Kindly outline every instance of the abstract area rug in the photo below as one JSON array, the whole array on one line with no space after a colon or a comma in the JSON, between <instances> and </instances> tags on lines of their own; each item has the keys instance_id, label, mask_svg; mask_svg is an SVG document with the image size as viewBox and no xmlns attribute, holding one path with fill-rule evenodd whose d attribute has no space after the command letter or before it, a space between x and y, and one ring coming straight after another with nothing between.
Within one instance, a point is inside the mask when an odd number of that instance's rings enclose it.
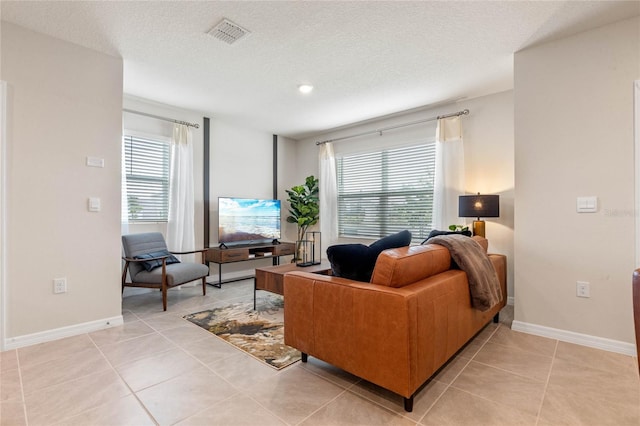
<instances>
[{"instance_id":1,"label":"abstract area rug","mask_svg":"<svg viewBox=\"0 0 640 426\"><path fill-rule=\"evenodd\" d=\"M282 296L270 295L258 298L257 309L253 311L253 302L240 303L187 315L183 318L205 329L272 367L280 369L300 360L301 356L300 352L284 344L284 304Z\"/></svg>"}]
</instances>

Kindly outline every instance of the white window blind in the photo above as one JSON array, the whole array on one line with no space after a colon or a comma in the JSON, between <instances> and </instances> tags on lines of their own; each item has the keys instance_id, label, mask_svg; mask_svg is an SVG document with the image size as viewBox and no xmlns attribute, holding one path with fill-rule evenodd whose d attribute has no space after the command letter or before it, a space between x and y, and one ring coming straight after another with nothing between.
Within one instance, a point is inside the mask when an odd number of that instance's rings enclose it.
<instances>
[{"instance_id":1,"label":"white window blind","mask_svg":"<svg viewBox=\"0 0 640 426\"><path fill-rule=\"evenodd\" d=\"M168 218L169 194L170 144L168 142L130 136L124 136L124 143L127 191L128 219L134 222L166 222Z\"/></svg>"},{"instance_id":2,"label":"white window blind","mask_svg":"<svg viewBox=\"0 0 640 426\"><path fill-rule=\"evenodd\" d=\"M415 146L391 149L371 153L350 155L337 159L338 207L339 236L347 237L379 238L408 228L414 240L423 240L430 233L433 205L433 189L435 169L435 143L426 143Z\"/></svg>"}]
</instances>

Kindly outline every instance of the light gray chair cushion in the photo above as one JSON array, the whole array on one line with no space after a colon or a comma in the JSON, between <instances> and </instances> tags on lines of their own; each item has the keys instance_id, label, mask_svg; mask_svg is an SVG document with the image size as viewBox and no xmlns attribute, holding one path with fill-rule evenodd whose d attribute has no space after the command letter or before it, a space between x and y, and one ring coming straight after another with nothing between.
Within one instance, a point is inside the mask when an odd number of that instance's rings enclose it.
<instances>
[{"instance_id":1,"label":"light gray chair cushion","mask_svg":"<svg viewBox=\"0 0 640 426\"><path fill-rule=\"evenodd\" d=\"M208 274L209 270L206 265L194 263L175 263L166 266L167 276L167 285L170 287L199 279ZM160 283L162 279L162 268L158 267L148 272L143 269L134 276L132 278L133 281L143 283Z\"/></svg>"},{"instance_id":2,"label":"light gray chair cushion","mask_svg":"<svg viewBox=\"0 0 640 426\"><path fill-rule=\"evenodd\" d=\"M147 233L125 235L122 236L122 240L125 257L132 258L141 254L166 250L167 248L163 235L158 232L153 232ZM134 282L139 272L144 271L143 267L140 263L132 262L129 266L129 272L132 279Z\"/></svg>"}]
</instances>

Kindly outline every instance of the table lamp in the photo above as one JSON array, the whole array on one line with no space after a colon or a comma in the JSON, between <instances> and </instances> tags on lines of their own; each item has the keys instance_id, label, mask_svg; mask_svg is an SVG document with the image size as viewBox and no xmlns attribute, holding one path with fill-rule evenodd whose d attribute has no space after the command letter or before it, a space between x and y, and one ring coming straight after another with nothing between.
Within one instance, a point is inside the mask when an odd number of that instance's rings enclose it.
<instances>
[{"instance_id":1,"label":"table lamp","mask_svg":"<svg viewBox=\"0 0 640 426\"><path fill-rule=\"evenodd\" d=\"M499 195L481 195L479 193L476 195L467 195L459 197L459 217L474 217L478 219L473 222L473 234L480 236L485 237L485 222L479 218L484 217L499 217Z\"/></svg>"}]
</instances>

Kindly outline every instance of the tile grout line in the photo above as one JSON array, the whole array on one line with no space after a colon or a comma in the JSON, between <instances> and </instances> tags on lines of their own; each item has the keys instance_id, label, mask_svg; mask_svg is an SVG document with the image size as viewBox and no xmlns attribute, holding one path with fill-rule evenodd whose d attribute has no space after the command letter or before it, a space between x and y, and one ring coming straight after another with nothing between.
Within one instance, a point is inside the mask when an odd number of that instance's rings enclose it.
<instances>
[{"instance_id":1,"label":"tile grout line","mask_svg":"<svg viewBox=\"0 0 640 426\"><path fill-rule=\"evenodd\" d=\"M18 372L20 384L20 389L22 400L22 404L23 412L25 420L25 425L28 426L29 422L27 414L26 400L24 392L24 388L22 376L22 368L20 362L20 358L19 356L18 349L15 349L16 353L16 360L18 367Z\"/></svg>"},{"instance_id":2,"label":"tile grout line","mask_svg":"<svg viewBox=\"0 0 640 426\"><path fill-rule=\"evenodd\" d=\"M145 405L138 397L138 396L129 385L126 381L120 374L115 367L106 356L89 334L87 335L96 348L114 372L131 393L136 400L140 405L144 411L148 414L149 418L157 425L161 424L155 419L155 418ZM92 408L89 410L102 406L107 404L103 404ZM88 409L83 412L89 411Z\"/></svg>"},{"instance_id":3,"label":"tile grout line","mask_svg":"<svg viewBox=\"0 0 640 426\"><path fill-rule=\"evenodd\" d=\"M506 344L494 342L486 342L488 343L512 350L518 351L523 353L527 355L531 355L540 357L549 358L549 359L553 358L553 354L549 355L544 355L537 352L530 351L525 349L523 349L517 346L513 346ZM555 353L555 349L554 347L554 351Z\"/></svg>"},{"instance_id":4,"label":"tile grout line","mask_svg":"<svg viewBox=\"0 0 640 426\"><path fill-rule=\"evenodd\" d=\"M333 398L323 404L315 410L298 422L296 425L300 425L304 422L322 409L324 408L334 401L339 397L348 391L344 387L341 392Z\"/></svg>"},{"instance_id":5,"label":"tile grout line","mask_svg":"<svg viewBox=\"0 0 640 426\"><path fill-rule=\"evenodd\" d=\"M411 421L417 424L418 422L408 417L401 413L394 411L391 409L368 397L368 396L358 393L353 390L357 384L362 382L365 380L358 377L358 380L346 387L339 384L322 375L303 367L297 367L302 368L307 372L329 383L343 388L343 392L342 392L310 414L297 424L300 424L306 420L314 414L335 400L340 396L346 393L349 393L358 397L360 397L389 412L396 415L406 418Z\"/></svg>"},{"instance_id":6,"label":"tile grout line","mask_svg":"<svg viewBox=\"0 0 640 426\"><path fill-rule=\"evenodd\" d=\"M136 395L133 391L120 375L111 362L110 362L102 351L88 333L84 333L82 336L86 336L94 347L105 361L110 368L119 378L134 396ZM39 389L39 391L49 388L74 382L93 375L100 374L102 371L92 372L79 377L53 384L44 388ZM106 405L108 402L100 403L78 413L67 416L59 421L62 422L69 419L95 409ZM157 425L158 423L153 416L150 417ZM26 399L25 401L25 411L26 409ZM138 400L145 409L144 405ZM90 350L88 348L84 350ZM104 370L105 372L109 370Z\"/></svg>"},{"instance_id":7,"label":"tile grout line","mask_svg":"<svg viewBox=\"0 0 640 426\"><path fill-rule=\"evenodd\" d=\"M558 350L559 341L557 339L551 363L543 391L542 398L538 410L536 417L536 426L537 426L540 421L540 417L546 396L546 394L550 380L551 375L553 370L553 366L556 359L557 350Z\"/></svg>"},{"instance_id":8,"label":"tile grout line","mask_svg":"<svg viewBox=\"0 0 640 426\"><path fill-rule=\"evenodd\" d=\"M481 351L492 336L496 333L500 326L500 324L496 328L490 335L481 345L479 349L474 353L472 357L468 359L464 366L453 378L446 386L445 388L429 407L424 414L417 423L421 423L424 419L438 402L447 391L450 387L451 388L456 379L457 379L473 360L477 354ZM450 359L454 359L457 353L456 354ZM460 351L465 347L463 346ZM462 359L467 359L463 357Z\"/></svg>"},{"instance_id":9,"label":"tile grout line","mask_svg":"<svg viewBox=\"0 0 640 426\"><path fill-rule=\"evenodd\" d=\"M531 380L538 383L544 383L546 379L545 380L535 379L525 375L508 370L504 368L498 367L494 365L488 364L475 360L473 361L481 365L507 373L508 373L523 379Z\"/></svg>"},{"instance_id":10,"label":"tile grout line","mask_svg":"<svg viewBox=\"0 0 640 426\"><path fill-rule=\"evenodd\" d=\"M194 360L203 367L215 375L228 384L237 391L211 405L206 407L187 417L178 421L181 422L187 419L203 412L218 404L228 400L236 395L240 394L242 390L234 385L209 367L209 366L189 352L183 345L168 339L162 332L162 331L155 328L146 321L163 315L161 313L160 315L149 317L146 320L141 318L140 320L155 332L151 334L157 334L171 343L182 352ZM159 425L159 423L148 410L146 406L139 398L137 394L128 384L124 378L118 373L116 369L112 366L118 375L123 381L144 409L151 417L154 422ZM156 386L178 377L177 375L139 390L140 391ZM171 315L183 319L182 313L169 313L165 315ZM192 342L196 342L207 339L208 335L203 335L202 339L193 340ZM169 330L179 327L168 328L165 330ZM107 358L107 362L111 365L111 364ZM180 373L185 375L186 372Z\"/></svg>"},{"instance_id":11,"label":"tile grout line","mask_svg":"<svg viewBox=\"0 0 640 426\"><path fill-rule=\"evenodd\" d=\"M180 420L180 422L184 421L212 408L217 405L230 399L238 395L241 395L249 398L270 414L285 424L289 424L285 421L246 392L246 390L235 385L223 377L209 366L199 359L180 344L172 342L183 352L201 365L209 371L231 386L233 388L237 390L236 392L223 399L212 404L185 418ZM220 340L229 345L238 352L238 353L220 359L225 359L239 355L244 355L244 351L224 340L219 338L211 333L210 336L205 336L201 339L193 341L201 341L211 339L215 339ZM184 319L181 314L177 314L175 315ZM157 333L162 335L160 331ZM280 373L279 370L276 374Z\"/></svg>"}]
</instances>

